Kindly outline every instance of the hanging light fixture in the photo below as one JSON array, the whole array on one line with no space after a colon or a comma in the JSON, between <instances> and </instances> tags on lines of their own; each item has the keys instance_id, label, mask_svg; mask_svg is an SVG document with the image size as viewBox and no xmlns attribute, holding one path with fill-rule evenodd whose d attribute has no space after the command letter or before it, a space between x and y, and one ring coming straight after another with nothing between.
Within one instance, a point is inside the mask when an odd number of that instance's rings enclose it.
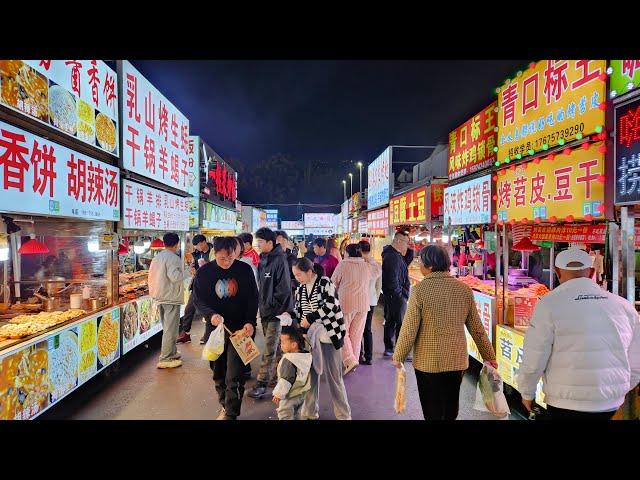
<instances>
[{"instance_id":1,"label":"hanging light fixture","mask_svg":"<svg viewBox=\"0 0 640 480\"><path fill-rule=\"evenodd\" d=\"M529 252L534 251L539 251L540 247L532 243L529 237L523 237L520 241L513 245L512 249L516 251L525 251Z\"/></svg>"},{"instance_id":2,"label":"hanging light fixture","mask_svg":"<svg viewBox=\"0 0 640 480\"><path fill-rule=\"evenodd\" d=\"M160 250L165 248L164 242L160 239L158 237L151 242L150 247L151 250Z\"/></svg>"},{"instance_id":3,"label":"hanging light fixture","mask_svg":"<svg viewBox=\"0 0 640 480\"><path fill-rule=\"evenodd\" d=\"M49 248L44 244L35 239L35 234L31 234L30 239L19 248L18 253L23 254L45 254L50 253Z\"/></svg>"}]
</instances>

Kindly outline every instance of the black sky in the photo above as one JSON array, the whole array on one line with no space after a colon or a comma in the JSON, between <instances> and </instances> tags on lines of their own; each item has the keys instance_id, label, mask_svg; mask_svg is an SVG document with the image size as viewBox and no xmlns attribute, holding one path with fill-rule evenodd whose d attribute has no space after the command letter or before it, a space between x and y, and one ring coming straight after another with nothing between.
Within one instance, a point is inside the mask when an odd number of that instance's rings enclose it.
<instances>
[{"instance_id":1,"label":"black sky","mask_svg":"<svg viewBox=\"0 0 640 480\"><path fill-rule=\"evenodd\" d=\"M323 188L312 196L302 194L294 201L342 202L342 190L338 182L348 174L348 161L370 163L388 144L427 145L445 141L449 132L495 99L495 88L528 64L528 60L382 61L171 61L132 61L132 63L190 120L191 134L200 136L222 156L241 163L248 169L276 154L290 155L296 162L318 161L335 167L335 188ZM239 198L246 203L271 201L253 189L240 190Z\"/></svg>"}]
</instances>

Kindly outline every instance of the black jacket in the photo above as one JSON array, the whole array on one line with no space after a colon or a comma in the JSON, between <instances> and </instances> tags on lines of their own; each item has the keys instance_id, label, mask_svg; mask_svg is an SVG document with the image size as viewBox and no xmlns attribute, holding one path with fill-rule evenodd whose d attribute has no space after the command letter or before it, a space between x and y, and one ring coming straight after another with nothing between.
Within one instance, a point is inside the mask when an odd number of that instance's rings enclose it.
<instances>
[{"instance_id":1,"label":"black jacket","mask_svg":"<svg viewBox=\"0 0 640 480\"><path fill-rule=\"evenodd\" d=\"M209 249L207 252L201 252L197 250L194 250L192 254L194 261L194 267L196 271L200 268L198 264L198 260L201 258L205 260L205 262L209 263L210 255L211 254L213 250L213 246L211 243L207 242Z\"/></svg>"},{"instance_id":2,"label":"black jacket","mask_svg":"<svg viewBox=\"0 0 640 480\"><path fill-rule=\"evenodd\" d=\"M293 274L292 268L297 259L297 256L293 253L291 249L286 249L285 254L286 255L289 267L290 279L291 281L292 291L295 291L299 284L295 278Z\"/></svg>"},{"instance_id":3,"label":"black jacket","mask_svg":"<svg viewBox=\"0 0 640 480\"><path fill-rule=\"evenodd\" d=\"M409 248L404 258L392 245L388 245L383 249L382 256L382 290L385 296L394 299L402 297L408 300L409 296L410 284L408 270L408 265L413 261L414 251Z\"/></svg>"},{"instance_id":4,"label":"black jacket","mask_svg":"<svg viewBox=\"0 0 640 480\"><path fill-rule=\"evenodd\" d=\"M256 323L256 314L258 306L258 293L253 271L250 266L243 262L234 261L229 269L222 269L214 262L207 263L197 273L194 280L193 288L194 302L197 309L205 318L209 322L213 314L220 314L224 319L224 323L232 332L241 329L247 322L255 327Z\"/></svg>"},{"instance_id":5,"label":"black jacket","mask_svg":"<svg viewBox=\"0 0 640 480\"><path fill-rule=\"evenodd\" d=\"M275 321L279 321L276 316L291 309L292 301L292 293L290 273L287 258L280 245L276 245L274 249L270 252L261 254L258 269L259 293L259 308L260 316L263 322Z\"/></svg>"}]
</instances>

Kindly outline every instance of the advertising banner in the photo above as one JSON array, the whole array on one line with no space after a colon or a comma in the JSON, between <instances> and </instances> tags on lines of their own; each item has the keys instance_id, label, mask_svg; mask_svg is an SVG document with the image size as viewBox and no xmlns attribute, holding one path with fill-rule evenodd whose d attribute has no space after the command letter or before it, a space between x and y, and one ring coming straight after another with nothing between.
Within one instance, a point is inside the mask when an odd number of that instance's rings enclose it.
<instances>
[{"instance_id":1,"label":"advertising banner","mask_svg":"<svg viewBox=\"0 0 640 480\"><path fill-rule=\"evenodd\" d=\"M594 133L605 125L605 111L602 107L606 99L606 60L542 60L531 66L519 76L499 89L498 98L498 144L497 161L502 162L542 151Z\"/></svg>"},{"instance_id":2,"label":"advertising banner","mask_svg":"<svg viewBox=\"0 0 640 480\"><path fill-rule=\"evenodd\" d=\"M312 228L334 228L334 213L304 213L304 223L305 229Z\"/></svg>"},{"instance_id":3,"label":"advertising banner","mask_svg":"<svg viewBox=\"0 0 640 480\"><path fill-rule=\"evenodd\" d=\"M636 88L640 87L640 60L611 60L610 63L611 72L610 79L610 91L612 96L618 96L626 93Z\"/></svg>"},{"instance_id":4,"label":"advertising banner","mask_svg":"<svg viewBox=\"0 0 640 480\"><path fill-rule=\"evenodd\" d=\"M235 231L237 219L237 212L234 210L230 210L204 201L204 209L202 223L203 228L209 229L226 230L230 230Z\"/></svg>"},{"instance_id":5,"label":"advertising banner","mask_svg":"<svg viewBox=\"0 0 640 480\"><path fill-rule=\"evenodd\" d=\"M445 184L434 184L432 183L429 188L430 190L431 202L431 206L430 210L432 219L436 219L444 215L444 189L448 186Z\"/></svg>"},{"instance_id":6,"label":"advertising banner","mask_svg":"<svg viewBox=\"0 0 640 480\"><path fill-rule=\"evenodd\" d=\"M117 74L101 60L0 60L0 104L19 112L64 134L115 156L119 156L118 137L119 132Z\"/></svg>"},{"instance_id":7,"label":"advertising banner","mask_svg":"<svg viewBox=\"0 0 640 480\"><path fill-rule=\"evenodd\" d=\"M385 207L374 211L369 211L367 214L367 221L368 225L367 227L369 235L376 236L387 237L389 230L389 208Z\"/></svg>"},{"instance_id":8,"label":"advertising banner","mask_svg":"<svg viewBox=\"0 0 640 480\"><path fill-rule=\"evenodd\" d=\"M580 148L572 150L569 156L563 153L553 156L553 161L547 157L536 163L531 162L521 164L498 172L497 189L497 209L498 219L504 221L514 220L519 221L525 219L532 220L539 219L576 220L598 218L604 218L604 154L598 151L603 142L596 142L587 150Z\"/></svg>"},{"instance_id":9,"label":"advertising banner","mask_svg":"<svg viewBox=\"0 0 640 480\"><path fill-rule=\"evenodd\" d=\"M119 169L39 136L0 121L0 198L3 211L80 218L94 220L116 221L120 219Z\"/></svg>"},{"instance_id":10,"label":"advertising banner","mask_svg":"<svg viewBox=\"0 0 640 480\"><path fill-rule=\"evenodd\" d=\"M448 174L449 179L454 179L492 167L496 159L496 153L494 149L497 143L496 123L497 113L497 101L493 103L452 132L449 135Z\"/></svg>"},{"instance_id":11,"label":"advertising banner","mask_svg":"<svg viewBox=\"0 0 640 480\"><path fill-rule=\"evenodd\" d=\"M122 64L122 77L120 81L120 94L122 98L122 109L120 117L122 124L123 149L122 164L123 168L177 189L187 191L189 187L189 120L143 76L126 59Z\"/></svg>"},{"instance_id":12,"label":"advertising banner","mask_svg":"<svg viewBox=\"0 0 640 480\"><path fill-rule=\"evenodd\" d=\"M212 203L230 209L236 209L237 193L237 174L233 168L226 162L210 147L205 142L201 142L203 159L203 172L204 178L201 192L201 196Z\"/></svg>"},{"instance_id":13,"label":"advertising banner","mask_svg":"<svg viewBox=\"0 0 640 480\"><path fill-rule=\"evenodd\" d=\"M188 198L184 198L124 179L123 184L123 229L130 229L161 230L168 231L189 231L189 221L190 203Z\"/></svg>"},{"instance_id":14,"label":"advertising banner","mask_svg":"<svg viewBox=\"0 0 640 480\"><path fill-rule=\"evenodd\" d=\"M426 187L420 187L391 199L389 205L389 221L391 225L412 224L426 222Z\"/></svg>"},{"instance_id":15,"label":"advertising banner","mask_svg":"<svg viewBox=\"0 0 640 480\"><path fill-rule=\"evenodd\" d=\"M531 230L530 239L533 241L546 241L576 243L605 243L606 235L606 224L600 224L592 225L587 224L583 225L572 225L548 226L532 225Z\"/></svg>"},{"instance_id":16,"label":"advertising banner","mask_svg":"<svg viewBox=\"0 0 640 480\"><path fill-rule=\"evenodd\" d=\"M120 317L122 322L122 336L123 354L127 353L137 346L143 343L150 337L162 330L162 326L160 321L159 312L152 309L152 301L150 297L143 297L120 305L121 312Z\"/></svg>"},{"instance_id":17,"label":"advertising banner","mask_svg":"<svg viewBox=\"0 0 640 480\"><path fill-rule=\"evenodd\" d=\"M279 228L278 225L278 210L276 209L267 209L265 210L266 214L266 226L269 228L273 230L277 230Z\"/></svg>"},{"instance_id":18,"label":"advertising banner","mask_svg":"<svg viewBox=\"0 0 640 480\"><path fill-rule=\"evenodd\" d=\"M487 175L454 186L450 186L444 189L444 223L452 225L463 225L486 224L491 222L492 205L491 192L491 175Z\"/></svg>"},{"instance_id":19,"label":"advertising banner","mask_svg":"<svg viewBox=\"0 0 640 480\"><path fill-rule=\"evenodd\" d=\"M368 166L368 185L367 204L369 209L373 209L379 206L385 205L389 202L391 181L391 147L389 147Z\"/></svg>"}]
</instances>

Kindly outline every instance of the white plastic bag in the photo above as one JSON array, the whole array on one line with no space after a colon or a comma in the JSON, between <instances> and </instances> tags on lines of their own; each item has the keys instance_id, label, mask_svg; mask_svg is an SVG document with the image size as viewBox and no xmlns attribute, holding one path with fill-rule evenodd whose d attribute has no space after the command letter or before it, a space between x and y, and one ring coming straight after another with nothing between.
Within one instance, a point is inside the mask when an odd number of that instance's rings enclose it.
<instances>
[{"instance_id":1,"label":"white plastic bag","mask_svg":"<svg viewBox=\"0 0 640 480\"><path fill-rule=\"evenodd\" d=\"M400 369L396 369L397 373L396 386L396 393L394 402L394 406L395 412L399 414L404 412L405 408L406 400L406 371L403 364Z\"/></svg>"},{"instance_id":2,"label":"white plastic bag","mask_svg":"<svg viewBox=\"0 0 640 480\"><path fill-rule=\"evenodd\" d=\"M223 322L222 321L210 335L208 340L204 347L202 354L202 359L209 361L216 361L224 351L224 327Z\"/></svg>"},{"instance_id":3,"label":"white plastic bag","mask_svg":"<svg viewBox=\"0 0 640 480\"><path fill-rule=\"evenodd\" d=\"M474 409L481 411L487 411L491 413L495 416L502 419L508 419L510 411L506 398L503 392L503 382L497 370L490 365L485 363L480 373L476 393L476 397Z\"/></svg>"}]
</instances>

